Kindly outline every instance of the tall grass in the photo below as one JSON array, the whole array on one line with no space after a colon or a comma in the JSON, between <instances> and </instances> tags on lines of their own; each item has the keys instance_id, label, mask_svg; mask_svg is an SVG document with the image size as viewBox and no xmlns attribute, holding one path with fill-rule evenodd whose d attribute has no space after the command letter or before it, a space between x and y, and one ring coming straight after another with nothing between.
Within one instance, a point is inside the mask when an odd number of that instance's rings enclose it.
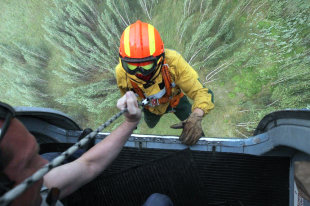
<instances>
[{"instance_id":1,"label":"tall grass","mask_svg":"<svg viewBox=\"0 0 310 206\"><path fill-rule=\"evenodd\" d=\"M95 127L117 111L115 104L119 95L114 76L114 68L118 62L118 50L119 38L125 27L139 19L152 24L159 30L166 47L179 51L198 73L203 84L215 92L215 109L203 119L203 128L206 136L232 136L245 137L250 136L261 118L269 112L286 108L310 108L310 94L309 49L310 35L310 2L295 0L290 1L214 0L183 1L157 0L144 1L146 0L125 1L117 0L75 1L71 0L35 1L14 0L0 2L1 13L0 32L1 55L0 60L0 70L5 76L1 86L6 92L1 98L27 105L37 105L40 101L45 105L59 109L74 117L84 127L88 126ZM178 121L173 114L164 116L160 122L154 129L150 129L142 122L136 132L152 134L177 134L181 132L170 129L168 125ZM18 95L10 90L14 74L22 75L26 69L32 73L23 74L26 79L15 81L14 86L24 101L19 101ZM38 61L37 56L44 56L44 63ZM118 121L111 129L121 123Z\"/></svg>"}]
</instances>

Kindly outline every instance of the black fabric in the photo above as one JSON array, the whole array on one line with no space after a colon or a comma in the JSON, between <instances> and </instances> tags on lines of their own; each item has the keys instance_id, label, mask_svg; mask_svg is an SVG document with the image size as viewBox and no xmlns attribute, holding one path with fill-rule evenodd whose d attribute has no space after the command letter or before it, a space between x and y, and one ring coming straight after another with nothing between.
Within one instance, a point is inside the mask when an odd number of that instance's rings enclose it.
<instances>
[{"instance_id":1,"label":"black fabric","mask_svg":"<svg viewBox=\"0 0 310 206\"><path fill-rule=\"evenodd\" d=\"M232 205L267 206L289 206L289 179L290 157L261 156L257 156L234 153L209 152L193 151L192 153L194 161L195 161L199 172L199 176L202 182L202 189L200 192L207 195L208 199L208 204L212 205L216 203L236 203Z\"/></svg>"},{"instance_id":2,"label":"black fabric","mask_svg":"<svg viewBox=\"0 0 310 206\"><path fill-rule=\"evenodd\" d=\"M165 86L164 79L162 82L158 84L158 85L160 89L161 90L165 88Z\"/></svg>"},{"instance_id":3,"label":"black fabric","mask_svg":"<svg viewBox=\"0 0 310 206\"><path fill-rule=\"evenodd\" d=\"M71 143L44 143L40 144L40 147L39 154L49 153L52 152L62 152L66 150L74 144Z\"/></svg>"},{"instance_id":4,"label":"black fabric","mask_svg":"<svg viewBox=\"0 0 310 206\"><path fill-rule=\"evenodd\" d=\"M0 173L0 196L4 195L7 192L14 186L15 182L10 179L5 173L1 172Z\"/></svg>"},{"instance_id":5,"label":"black fabric","mask_svg":"<svg viewBox=\"0 0 310 206\"><path fill-rule=\"evenodd\" d=\"M152 80L147 81L145 84L143 84L144 89L146 89L150 87L156 83Z\"/></svg>"},{"instance_id":6,"label":"black fabric","mask_svg":"<svg viewBox=\"0 0 310 206\"><path fill-rule=\"evenodd\" d=\"M237 206L241 205L262 206L289 206L289 175L290 159L287 157L263 156L258 156L230 153L217 153L187 150L183 151L148 149L127 148L125 147L119 156L108 169L92 182L86 185L71 196L67 198L69 205L140 205L153 193L159 193L168 195L172 200L175 205L205 205L209 206L230 205Z\"/></svg>"},{"instance_id":7,"label":"black fabric","mask_svg":"<svg viewBox=\"0 0 310 206\"><path fill-rule=\"evenodd\" d=\"M200 183L190 151L185 151L174 153L166 157L155 160L142 165L138 165L111 175L103 177L105 175L98 177L98 178L94 181L101 184L89 184L67 199L69 205L107 205L114 206L122 205L133 206L142 205L151 194L155 193L159 193L167 195L175 205L192 205L193 201L197 203L201 197L199 197ZM90 195L90 190L92 198L84 198Z\"/></svg>"}]
</instances>

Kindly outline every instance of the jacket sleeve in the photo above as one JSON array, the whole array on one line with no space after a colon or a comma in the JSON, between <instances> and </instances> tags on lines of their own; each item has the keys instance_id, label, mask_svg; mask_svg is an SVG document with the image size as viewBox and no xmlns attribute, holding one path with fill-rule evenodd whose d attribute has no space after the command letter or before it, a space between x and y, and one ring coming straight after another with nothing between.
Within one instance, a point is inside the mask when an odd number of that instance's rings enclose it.
<instances>
[{"instance_id":1,"label":"jacket sleeve","mask_svg":"<svg viewBox=\"0 0 310 206\"><path fill-rule=\"evenodd\" d=\"M122 67L120 63L116 66L115 71L116 79L118 87L120 90L121 96L122 96L126 93L127 89L126 84L127 84L126 75L122 71Z\"/></svg>"},{"instance_id":2,"label":"jacket sleeve","mask_svg":"<svg viewBox=\"0 0 310 206\"><path fill-rule=\"evenodd\" d=\"M175 82L189 98L193 100L192 111L196 108L200 108L204 111L204 115L208 113L210 110L214 108L214 104L212 102L212 97L211 93L208 92L208 89L203 86L199 80L199 77L197 73L184 59L181 55L176 52L175 53L173 63L172 63L175 67L176 75Z\"/></svg>"}]
</instances>

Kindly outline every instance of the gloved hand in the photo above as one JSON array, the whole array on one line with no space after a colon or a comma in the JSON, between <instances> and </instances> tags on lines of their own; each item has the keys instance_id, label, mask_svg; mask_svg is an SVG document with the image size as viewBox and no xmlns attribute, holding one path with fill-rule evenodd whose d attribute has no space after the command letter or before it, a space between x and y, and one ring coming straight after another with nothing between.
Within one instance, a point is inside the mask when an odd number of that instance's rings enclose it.
<instances>
[{"instance_id":1,"label":"gloved hand","mask_svg":"<svg viewBox=\"0 0 310 206\"><path fill-rule=\"evenodd\" d=\"M193 112L187 119L177 124L171 125L170 127L174 129L178 129L183 128L183 130L179 138L182 143L188 145L192 145L196 144L200 137L202 137L203 133L202 126L201 127L202 116L198 115L198 114Z\"/></svg>"}]
</instances>

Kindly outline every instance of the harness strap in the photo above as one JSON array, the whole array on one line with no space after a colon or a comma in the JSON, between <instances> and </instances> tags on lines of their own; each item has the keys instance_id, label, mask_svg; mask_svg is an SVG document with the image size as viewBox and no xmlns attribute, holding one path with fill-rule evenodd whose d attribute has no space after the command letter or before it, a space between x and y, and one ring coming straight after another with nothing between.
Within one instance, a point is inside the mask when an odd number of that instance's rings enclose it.
<instances>
[{"instance_id":1,"label":"harness strap","mask_svg":"<svg viewBox=\"0 0 310 206\"><path fill-rule=\"evenodd\" d=\"M145 99L145 96L143 92L134 81L130 80L133 87L135 94L136 92L139 96L140 97L143 99Z\"/></svg>"},{"instance_id":2,"label":"harness strap","mask_svg":"<svg viewBox=\"0 0 310 206\"><path fill-rule=\"evenodd\" d=\"M173 108L174 108L179 104L180 100L184 95L183 91L182 93L181 91L180 93L170 98L171 97L167 97L165 96L160 99L159 98L159 103L162 104L169 102L170 102L170 106Z\"/></svg>"},{"instance_id":3,"label":"harness strap","mask_svg":"<svg viewBox=\"0 0 310 206\"><path fill-rule=\"evenodd\" d=\"M162 75L166 89L166 93L168 97L170 97L172 93L171 85L172 81L171 82L171 77L168 70L168 65L166 64L164 64L162 68Z\"/></svg>"},{"instance_id":4,"label":"harness strap","mask_svg":"<svg viewBox=\"0 0 310 206\"><path fill-rule=\"evenodd\" d=\"M185 94L181 91L176 95L172 96L172 82L171 77L169 73L167 64L164 64L161 70L162 75L164 82L166 90L166 92L164 96L158 99L154 99L150 101L155 102L159 105L160 104L164 104L168 102L169 102L171 107L174 108L178 105L180 100L184 95ZM144 99L146 98L142 90L134 81L130 80L131 83L133 87L134 92L138 94L140 98ZM150 106L146 106L147 109Z\"/></svg>"}]
</instances>

